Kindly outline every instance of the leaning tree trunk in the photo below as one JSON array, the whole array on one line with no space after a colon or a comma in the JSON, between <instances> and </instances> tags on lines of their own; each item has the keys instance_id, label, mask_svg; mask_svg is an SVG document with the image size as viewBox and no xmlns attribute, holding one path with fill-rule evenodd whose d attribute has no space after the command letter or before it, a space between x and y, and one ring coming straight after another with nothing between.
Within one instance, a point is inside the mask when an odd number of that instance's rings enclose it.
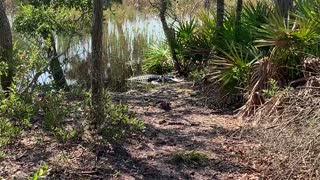
<instances>
[{"instance_id":1,"label":"leaning tree trunk","mask_svg":"<svg viewBox=\"0 0 320 180\"><path fill-rule=\"evenodd\" d=\"M160 12L159 16L161 21L164 32L168 42L169 47L174 64L174 67L177 72L181 75L183 75L183 73L181 70L181 66L179 62L177 54L175 50L176 46L176 41L175 34L173 29L169 28L166 18L166 16L169 0L159 0L161 1L160 6Z\"/></svg>"},{"instance_id":2,"label":"leaning tree trunk","mask_svg":"<svg viewBox=\"0 0 320 180\"><path fill-rule=\"evenodd\" d=\"M48 38L50 38L50 42L51 46L48 50L48 56L49 58L53 58L50 62L50 70L54 80L57 89L63 89L68 90L68 87L66 79L62 67L61 69L61 64L57 56L58 55L57 52L55 45L56 45L55 42L53 35L52 35Z\"/></svg>"},{"instance_id":3,"label":"leaning tree trunk","mask_svg":"<svg viewBox=\"0 0 320 180\"><path fill-rule=\"evenodd\" d=\"M91 81L92 93L92 118L95 129L102 123L104 117L103 94L103 83L102 79L103 75L103 70L102 65L103 67L102 56L102 49L103 27L103 0L94 0L93 12L93 16L92 39L92 63L91 67L92 77Z\"/></svg>"},{"instance_id":4,"label":"leaning tree trunk","mask_svg":"<svg viewBox=\"0 0 320 180\"><path fill-rule=\"evenodd\" d=\"M241 17L243 6L243 0L239 0L237 1L236 14L235 30L235 35L237 40L239 40L240 37L239 37L241 29Z\"/></svg>"},{"instance_id":5,"label":"leaning tree trunk","mask_svg":"<svg viewBox=\"0 0 320 180\"><path fill-rule=\"evenodd\" d=\"M1 79L1 86L3 90L8 92L9 89L13 81L13 74L14 76L13 69L13 52L12 35L9 21L7 16L6 16L4 4L4 0L1 0L0 3L0 62L2 62L6 63L8 67L6 71L2 72Z\"/></svg>"},{"instance_id":6,"label":"leaning tree trunk","mask_svg":"<svg viewBox=\"0 0 320 180\"><path fill-rule=\"evenodd\" d=\"M280 14L281 15L286 18L288 17L290 9L292 8L293 4L293 0L275 0L276 6L277 7Z\"/></svg>"}]
</instances>

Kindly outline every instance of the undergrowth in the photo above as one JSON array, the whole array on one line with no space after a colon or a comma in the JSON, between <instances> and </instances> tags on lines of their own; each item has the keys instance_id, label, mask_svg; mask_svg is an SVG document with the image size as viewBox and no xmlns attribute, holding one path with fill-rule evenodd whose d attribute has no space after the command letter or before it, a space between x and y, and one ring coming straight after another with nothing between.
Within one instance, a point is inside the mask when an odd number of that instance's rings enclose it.
<instances>
[{"instance_id":1,"label":"undergrowth","mask_svg":"<svg viewBox=\"0 0 320 180\"><path fill-rule=\"evenodd\" d=\"M116 103L112 102L111 97L110 95L106 94L104 98L104 102L105 120L101 125L99 129L99 132L106 141L111 143L115 143L117 144L123 142L126 138L144 130L145 126L143 122L137 118L136 118L134 114L130 112L128 106L120 103Z\"/></svg>"},{"instance_id":2,"label":"undergrowth","mask_svg":"<svg viewBox=\"0 0 320 180\"><path fill-rule=\"evenodd\" d=\"M206 165L209 161L209 159L207 155L203 153L194 150L192 151L182 151L175 154L174 155L171 160L172 160L172 163L179 165L191 166L195 167L202 166Z\"/></svg>"},{"instance_id":3,"label":"undergrowth","mask_svg":"<svg viewBox=\"0 0 320 180\"><path fill-rule=\"evenodd\" d=\"M252 118L253 124L255 124L256 133L261 146L254 149L251 155L253 159L262 159L270 163L264 169L265 176L271 179L319 179L320 160L320 113L319 109L320 101L320 95L317 89L320 86L319 79L313 85L317 84L317 86L303 87L299 89L288 91L289 90L280 91L261 107Z\"/></svg>"}]
</instances>

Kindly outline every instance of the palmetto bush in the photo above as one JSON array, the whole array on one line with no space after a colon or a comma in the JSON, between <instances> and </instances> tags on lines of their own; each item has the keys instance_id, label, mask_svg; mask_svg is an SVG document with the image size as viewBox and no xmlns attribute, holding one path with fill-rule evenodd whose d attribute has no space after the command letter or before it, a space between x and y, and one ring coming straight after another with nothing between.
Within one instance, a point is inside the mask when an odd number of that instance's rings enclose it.
<instances>
[{"instance_id":1,"label":"palmetto bush","mask_svg":"<svg viewBox=\"0 0 320 180\"><path fill-rule=\"evenodd\" d=\"M266 50L264 54L267 58L262 59L255 65L251 75L248 91L249 91L248 101L244 109L244 113L252 112L256 106L264 102L264 98L261 96L261 92L264 88L268 88L268 83L270 79L274 79L280 87L285 87L291 82L303 78L303 58L310 56L319 56L319 23L317 19L315 19L316 3L311 3L308 1L300 0L296 2L295 11L291 12L290 18L285 19L275 11L271 11L266 22L257 29L257 38L254 42L256 47Z\"/></svg>"},{"instance_id":2,"label":"palmetto bush","mask_svg":"<svg viewBox=\"0 0 320 180\"><path fill-rule=\"evenodd\" d=\"M145 54L145 59L143 65L143 71L147 73L158 74L164 74L172 71L173 69L173 63L170 55L170 51L166 43L159 43L161 44L151 46L147 51Z\"/></svg>"},{"instance_id":3,"label":"palmetto bush","mask_svg":"<svg viewBox=\"0 0 320 180\"><path fill-rule=\"evenodd\" d=\"M199 22L194 19L190 19L192 20L180 22L177 27L176 32L176 36L177 45L175 49L179 56L181 63L183 71L187 74L197 69L204 67L209 56L212 44L210 41L211 39L204 33L199 29L200 27Z\"/></svg>"},{"instance_id":4,"label":"palmetto bush","mask_svg":"<svg viewBox=\"0 0 320 180\"><path fill-rule=\"evenodd\" d=\"M253 47L245 47L235 43L231 43L226 51L224 50L219 50L223 53L222 56L215 56L210 62L209 68L212 73L208 76L215 82L217 82L222 85L221 87L228 92L234 92L238 89L244 89L247 85L249 79L253 64L258 60L261 54L257 48Z\"/></svg>"},{"instance_id":5,"label":"palmetto bush","mask_svg":"<svg viewBox=\"0 0 320 180\"><path fill-rule=\"evenodd\" d=\"M263 89L271 87L268 83L270 79L274 79L280 87L284 87L293 81L303 77L303 59L306 57L318 57L320 54L320 16L318 12L320 5L319 1L297 0L288 19L283 18L271 3L264 1L248 2L244 4L242 15L240 32L236 32L235 23L235 9L227 9L225 15L224 26L221 32L222 41L215 38L215 13L211 12L201 12L198 17L200 23L193 33L192 37L201 36L205 39L208 45L202 46L210 49L210 60L208 64L209 73L213 81L220 83L226 92L232 92L237 87L245 90L249 92L248 97L250 106L254 102L263 103L263 96L260 102L256 99ZM189 47L188 52L191 52Z\"/></svg>"},{"instance_id":6,"label":"palmetto bush","mask_svg":"<svg viewBox=\"0 0 320 180\"><path fill-rule=\"evenodd\" d=\"M257 32L260 27L267 22L266 18L270 12L270 8L266 3L261 1L254 4L250 2L244 5L244 7L241 25L240 32L236 32L236 26L235 28L236 13L235 9L228 9L226 13L225 12L224 26L221 32L222 41L218 41L215 37L213 32L208 30L215 27L215 15L212 13L200 13L201 29L204 34L212 33L211 37L209 35L212 49L212 55L208 64L209 76L213 82L218 82L226 92L234 92L238 89L244 90L248 85L253 65L259 58L263 56L264 48L256 48L254 40L260 35Z\"/></svg>"}]
</instances>

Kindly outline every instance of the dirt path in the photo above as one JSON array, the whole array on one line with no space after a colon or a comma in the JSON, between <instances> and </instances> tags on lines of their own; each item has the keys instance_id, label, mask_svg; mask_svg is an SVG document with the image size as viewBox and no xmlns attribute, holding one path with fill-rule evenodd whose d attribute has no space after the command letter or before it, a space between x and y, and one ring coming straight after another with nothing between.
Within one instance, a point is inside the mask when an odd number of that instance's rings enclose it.
<instances>
[{"instance_id":1,"label":"dirt path","mask_svg":"<svg viewBox=\"0 0 320 180\"><path fill-rule=\"evenodd\" d=\"M64 144L60 143L53 137L40 128L40 124L27 131L13 144L6 148L6 157L0 161L0 178L11 179L14 175L18 179L25 179L38 169L44 161L49 165L48 179L146 179L150 180L193 179L197 180L214 179L259 179L259 175L254 168L254 164L248 161L245 154L254 144L249 138L241 137L240 132L241 122L230 115L223 115L203 106L206 99L193 90L190 83L182 83L165 85L144 93L137 91L130 91L126 93L115 95L115 100L122 101L129 104L131 110L145 121L146 129L142 136L133 136L123 147L110 150L106 148L98 164L96 163L94 145L84 138ZM209 157L208 162L200 166L190 166L182 164L173 163L172 159L178 152L191 151L202 152ZM171 103L171 111L165 111L156 104L160 101L166 101ZM100 169L94 169L95 165Z\"/></svg>"},{"instance_id":2,"label":"dirt path","mask_svg":"<svg viewBox=\"0 0 320 180\"><path fill-rule=\"evenodd\" d=\"M214 111L203 106L205 99L199 95L197 91L193 90L190 83L182 83L180 84L167 85L156 89L149 93L130 92L123 95L121 99L126 100L132 109L142 117L148 127L144 138L134 141L128 145L129 154L144 165L132 170L139 175L134 176L130 172L125 179L129 177L138 177L142 179L197 179L201 180L210 179L259 179L259 174L252 168L252 164L247 163L244 159L246 151L254 144L248 139L240 137L240 133L241 121L230 115L225 115L219 114ZM207 154L210 160L209 164L203 167L191 167L170 163L170 159L178 152L184 151L198 151ZM156 103L160 101L170 102L172 110L168 112L160 108Z\"/></svg>"}]
</instances>

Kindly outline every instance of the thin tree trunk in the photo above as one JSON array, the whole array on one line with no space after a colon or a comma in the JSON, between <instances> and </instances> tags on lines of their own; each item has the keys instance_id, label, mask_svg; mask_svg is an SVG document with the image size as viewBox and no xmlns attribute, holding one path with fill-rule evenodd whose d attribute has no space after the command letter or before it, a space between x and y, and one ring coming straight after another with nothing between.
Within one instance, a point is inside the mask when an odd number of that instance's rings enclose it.
<instances>
[{"instance_id":1,"label":"thin tree trunk","mask_svg":"<svg viewBox=\"0 0 320 180\"><path fill-rule=\"evenodd\" d=\"M216 32L215 30L216 44L218 46L223 46L223 40L222 33L223 29L224 15L224 0L217 0L217 7L216 11L217 11L216 19L217 17L216 22ZM218 55L219 54L222 52L218 51Z\"/></svg>"},{"instance_id":2,"label":"thin tree trunk","mask_svg":"<svg viewBox=\"0 0 320 180\"><path fill-rule=\"evenodd\" d=\"M0 62L5 62L8 66L8 68L6 72L2 72L1 79L1 86L4 91L8 91L10 87L13 82L14 71L13 64L13 52L12 35L9 21L7 16L5 12L4 1L2 0L0 2Z\"/></svg>"},{"instance_id":3,"label":"thin tree trunk","mask_svg":"<svg viewBox=\"0 0 320 180\"><path fill-rule=\"evenodd\" d=\"M103 75L102 50L103 26L103 0L94 0L93 12L93 16L92 39L92 64L91 68L92 76L91 82L92 92L92 108L93 108L92 112L93 124L94 124L96 129L102 122L104 117L103 98L103 83L102 79Z\"/></svg>"},{"instance_id":4,"label":"thin tree trunk","mask_svg":"<svg viewBox=\"0 0 320 180\"><path fill-rule=\"evenodd\" d=\"M168 42L169 47L174 64L174 67L177 72L181 75L183 75L183 73L181 71L181 66L178 59L177 54L175 50L176 46L176 41L175 37L174 30L169 28L166 18L166 14L168 6L168 0L159 0L161 1L160 8L160 12L159 16L161 21L164 32Z\"/></svg>"},{"instance_id":5,"label":"thin tree trunk","mask_svg":"<svg viewBox=\"0 0 320 180\"><path fill-rule=\"evenodd\" d=\"M275 2L280 14L281 15L286 18L288 17L290 9L292 8L293 4L293 0L275 0Z\"/></svg>"},{"instance_id":6,"label":"thin tree trunk","mask_svg":"<svg viewBox=\"0 0 320 180\"><path fill-rule=\"evenodd\" d=\"M237 41L240 37L239 36L239 34L241 30L241 17L243 6L243 0L238 0L237 2L236 15L235 30L236 30L235 33L237 34L235 34Z\"/></svg>"},{"instance_id":7,"label":"thin tree trunk","mask_svg":"<svg viewBox=\"0 0 320 180\"><path fill-rule=\"evenodd\" d=\"M223 25L224 17L224 0L217 0L217 14L216 27L218 32L222 29Z\"/></svg>"},{"instance_id":8,"label":"thin tree trunk","mask_svg":"<svg viewBox=\"0 0 320 180\"><path fill-rule=\"evenodd\" d=\"M63 89L68 90L68 87L66 79L62 67L61 69L61 64L59 60L59 58L54 58L50 63L50 70L54 80L55 84L58 90L59 89ZM50 42L51 46L48 50L48 57L50 58L57 57L57 51L55 45L55 41L53 35L51 35L50 38Z\"/></svg>"},{"instance_id":9,"label":"thin tree trunk","mask_svg":"<svg viewBox=\"0 0 320 180\"><path fill-rule=\"evenodd\" d=\"M211 4L210 0L204 0L204 8L208 10L211 8Z\"/></svg>"}]
</instances>

